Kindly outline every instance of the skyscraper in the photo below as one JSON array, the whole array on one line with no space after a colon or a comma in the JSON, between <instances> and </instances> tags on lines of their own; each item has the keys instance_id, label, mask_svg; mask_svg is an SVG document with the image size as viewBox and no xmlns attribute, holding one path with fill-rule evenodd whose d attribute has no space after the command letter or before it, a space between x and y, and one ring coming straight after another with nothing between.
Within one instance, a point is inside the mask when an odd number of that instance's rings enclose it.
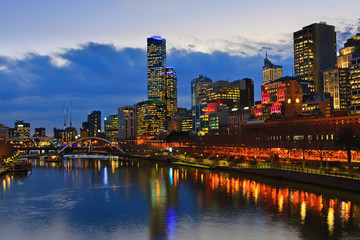
<instances>
[{"instance_id":1,"label":"skyscraper","mask_svg":"<svg viewBox=\"0 0 360 240\"><path fill-rule=\"evenodd\" d=\"M263 85L280 78L283 76L282 70L282 66L273 64L268 58L266 53L266 57L264 60L263 75Z\"/></svg>"},{"instance_id":2,"label":"skyscraper","mask_svg":"<svg viewBox=\"0 0 360 240\"><path fill-rule=\"evenodd\" d=\"M89 135L90 137L94 137L98 136L101 132L101 111L94 111L88 114L88 121Z\"/></svg>"},{"instance_id":3,"label":"skyscraper","mask_svg":"<svg viewBox=\"0 0 360 240\"><path fill-rule=\"evenodd\" d=\"M165 103L166 112L166 116L169 117L173 116L177 111L177 76L175 71L174 68L168 67L164 68L163 69L163 74L162 72L163 78L163 99L162 99Z\"/></svg>"},{"instance_id":4,"label":"skyscraper","mask_svg":"<svg viewBox=\"0 0 360 240\"><path fill-rule=\"evenodd\" d=\"M153 36L147 39L147 66L148 88L148 100L163 100L163 78L162 74L163 70L166 66L166 40L158 36Z\"/></svg>"},{"instance_id":5,"label":"skyscraper","mask_svg":"<svg viewBox=\"0 0 360 240\"><path fill-rule=\"evenodd\" d=\"M110 141L114 141L115 137L116 139L118 135L118 116L117 114L115 115L110 115L106 118L104 120L104 130L106 139L107 139Z\"/></svg>"},{"instance_id":6,"label":"skyscraper","mask_svg":"<svg viewBox=\"0 0 360 240\"><path fill-rule=\"evenodd\" d=\"M334 26L328 25L323 22L319 23L315 23L305 27L301 30L294 32L293 36L294 44L294 56L295 76L308 81L314 81L315 85L315 92L323 92L323 86L322 71L332 68L336 65L336 35Z\"/></svg>"},{"instance_id":7,"label":"skyscraper","mask_svg":"<svg viewBox=\"0 0 360 240\"><path fill-rule=\"evenodd\" d=\"M163 132L164 128L165 112L164 113L165 106L163 101L157 100L146 100L148 101L139 102L136 106L137 135L138 136L156 136Z\"/></svg>"},{"instance_id":8,"label":"skyscraper","mask_svg":"<svg viewBox=\"0 0 360 240\"><path fill-rule=\"evenodd\" d=\"M123 106L119 108L118 109L118 127L119 139L123 140L125 139L129 139L135 137L136 137L136 106Z\"/></svg>"},{"instance_id":9,"label":"skyscraper","mask_svg":"<svg viewBox=\"0 0 360 240\"><path fill-rule=\"evenodd\" d=\"M204 123L205 122L200 119L204 118L204 114L206 106L206 91L208 87L212 84L212 80L210 78L200 75L199 77L192 80L191 83L191 106L193 122L193 132L197 133L201 131L205 128Z\"/></svg>"}]
</instances>

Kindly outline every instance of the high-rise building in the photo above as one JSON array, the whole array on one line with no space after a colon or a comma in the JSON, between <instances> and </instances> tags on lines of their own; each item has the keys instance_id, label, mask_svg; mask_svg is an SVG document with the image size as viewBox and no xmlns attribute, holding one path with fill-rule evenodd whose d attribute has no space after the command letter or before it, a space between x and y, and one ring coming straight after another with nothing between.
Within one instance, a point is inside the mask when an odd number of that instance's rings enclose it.
<instances>
[{"instance_id":1,"label":"high-rise building","mask_svg":"<svg viewBox=\"0 0 360 240\"><path fill-rule=\"evenodd\" d=\"M100 135L101 131L101 111L94 111L88 114L88 121L89 137L96 137Z\"/></svg>"},{"instance_id":2,"label":"high-rise building","mask_svg":"<svg viewBox=\"0 0 360 240\"><path fill-rule=\"evenodd\" d=\"M9 139L9 127L5 126L4 124L0 124L0 142L7 142Z\"/></svg>"},{"instance_id":3,"label":"high-rise building","mask_svg":"<svg viewBox=\"0 0 360 240\"><path fill-rule=\"evenodd\" d=\"M167 68L163 68L162 77L163 75L163 99L160 99L165 102L166 112L166 116L169 117L173 116L177 111L177 76L175 71L174 68L170 67L165 67Z\"/></svg>"},{"instance_id":4,"label":"high-rise building","mask_svg":"<svg viewBox=\"0 0 360 240\"><path fill-rule=\"evenodd\" d=\"M199 77L192 80L191 83L191 106L193 122L193 132L197 133L201 131L205 128L206 128L205 123L205 122L201 120L201 119L205 117L204 113L206 106L206 91L208 87L212 84L212 80L210 78L200 75Z\"/></svg>"},{"instance_id":5,"label":"high-rise building","mask_svg":"<svg viewBox=\"0 0 360 240\"><path fill-rule=\"evenodd\" d=\"M46 136L46 129L44 128L35 128L34 134L33 137L37 137L41 138Z\"/></svg>"},{"instance_id":6,"label":"high-rise building","mask_svg":"<svg viewBox=\"0 0 360 240\"><path fill-rule=\"evenodd\" d=\"M157 136L163 132L164 132L165 111L165 105L163 101L155 100L146 100L148 101L139 102L136 106L137 115L136 113L137 129L137 136Z\"/></svg>"},{"instance_id":7,"label":"high-rise building","mask_svg":"<svg viewBox=\"0 0 360 240\"><path fill-rule=\"evenodd\" d=\"M351 113L354 114L360 114L360 57L356 58L352 58L350 66L349 69L350 89L351 98L350 99L350 103Z\"/></svg>"},{"instance_id":8,"label":"high-rise building","mask_svg":"<svg viewBox=\"0 0 360 240\"><path fill-rule=\"evenodd\" d=\"M123 140L126 139L130 139L136 137L136 106L123 106L119 108L118 109L118 133L119 139Z\"/></svg>"},{"instance_id":9,"label":"high-rise building","mask_svg":"<svg viewBox=\"0 0 360 240\"><path fill-rule=\"evenodd\" d=\"M351 38L347 40L348 41L344 44L344 48L340 49L339 51L339 55L337 58L337 67L340 68L349 68L351 63L351 59L358 57L360 57L360 33L358 33L358 34Z\"/></svg>"},{"instance_id":10,"label":"high-rise building","mask_svg":"<svg viewBox=\"0 0 360 240\"><path fill-rule=\"evenodd\" d=\"M325 93L329 93L333 100L333 104L334 110L348 110L350 105L350 92L349 73L348 68L336 68L323 72L324 86L324 91Z\"/></svg>"},{"instance_id":11,"label":"high-rise building","mask_svg":"<svg viewBox=\"0 0 360 240\"><path fill-rule=\"evenodd\" d=\"M118 115L109 115L108 117L104 119L104 125L105 137L110 141L114 141L116 137L117 139L118 133Z\"/></svg>"},{"instance_id":12,"label":"high-rise building","mask_svg":"<svg viewBox=\"0 0 360 240\"><path fill-rule=\"evenodd\" d=\"M166 40L158 36L153 36L147 39L147 67L148 89L148 100L163 100L163 87L164 87L162 74L163 70L166 66Z\"/></svg>"},{"instance_id":13,"label":"high-rise building","mask_svg":"<svg viewBox=\"0 0 360 240\"><path fill-rule=\"evenodd\" d=\"M314 81L315 85L315 92L323 92L323 84L322 71L332 68L336 65L336 35L334 26L328 25L325 23L321 22L319 23L315 23L305 27L293 34L294 46L294 56L295 76L308 81Z\"/></svg>"},{"instance_id":14,"label":"high-rise building","mask_svg":"<svg viewBox=\"0 0 360 240\"><path fill-rule=\"evenodd\" d=\"M264 60L264 64L262 72L263 72L263 85L280 78L283 76L282 70L282 66L273 64L268 58L266 53L266 57Z\"/></svg>"},{"instance_id":15,"label":"high-rise building","mask_svg":"<svg viewBox=\"0 0 360 240\"><path fill-rule=\"evenodd\" d=\"M16 120L15 123L15 125L14 136L20 138L30 138L30 123L25 123L24 121L20 121Z\"/></svg>"}]
</instances>

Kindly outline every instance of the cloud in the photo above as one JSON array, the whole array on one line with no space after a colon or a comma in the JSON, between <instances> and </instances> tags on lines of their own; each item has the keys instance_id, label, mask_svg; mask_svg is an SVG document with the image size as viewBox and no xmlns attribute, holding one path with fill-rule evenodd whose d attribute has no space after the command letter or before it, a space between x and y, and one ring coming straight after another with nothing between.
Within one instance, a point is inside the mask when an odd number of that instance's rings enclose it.
<instances>
[{"instance_id":1,"label":"cloud","mask_svg":"<svg viewBox=\"0 0 360 240\"><path fill-rule=\"evenodd\" d=\"M80 127L82 121L86 121L87 114L93 110L101 110L103 117L117 113L117 108L123 105L132 105L147 99L146 50L137 48L127 48L117 49L113 45L89 42L76 48L64 49L61 53L46 55L31 53L20 59L0 58L0 112L2 117L1 122L12 127L15 120L24 120L31 123L31 128L40 127L46 127L49 133L53 127L63 127L63 106L65 101L68 109L70 99L72 99L73 107L73 122L75 127ZM245 53L241 55L236 55L223 51L214 51L210 53L175 48L169 49L167 56L167 65L175 68L178 75L178 85L179 107L190 107L190 81L201 74L206 75L215 81L228 79L231 81L248 77L255 81L256 97L260 99L259 94L262 77L261 69L263 65L264 52L265 48L258 46L255 55ZM273 46L266 46L271 60L276 64L284 64L284 73L292 64L292 58L286 58Z\"/></svg>"}]
</instances>

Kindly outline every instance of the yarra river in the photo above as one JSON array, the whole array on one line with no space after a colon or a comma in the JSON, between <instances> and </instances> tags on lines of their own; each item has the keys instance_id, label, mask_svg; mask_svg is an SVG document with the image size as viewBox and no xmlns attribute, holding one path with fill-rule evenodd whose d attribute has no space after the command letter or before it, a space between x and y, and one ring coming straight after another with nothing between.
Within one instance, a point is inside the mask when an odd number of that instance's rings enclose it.
<instances>
[{"instance_id":1,"label":"yarra river","mask_svg":"<svg viewBox=\"0 0 360 240\"><path fill-rule=\"evenodd\" d=\"M225 172L214 170L205 170L175 165L137 160L126 161L106 159L68 157L64 163L46 163L40 159L32 160L33 170L27 174L8 174L1 177L0 206L0 239L159 239L316 239L360 239L360 194L304 184L231 172Z\"/></svg>"}]
</instances>

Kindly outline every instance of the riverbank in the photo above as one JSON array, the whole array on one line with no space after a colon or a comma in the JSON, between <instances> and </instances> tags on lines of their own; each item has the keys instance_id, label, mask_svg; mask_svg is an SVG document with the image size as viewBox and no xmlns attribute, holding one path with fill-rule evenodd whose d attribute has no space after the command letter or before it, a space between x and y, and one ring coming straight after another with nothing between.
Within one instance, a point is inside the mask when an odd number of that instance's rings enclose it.
<instances>
[{"instance_id":1,"label":"riverbank","mask_svg":"<svg viewBox=\"0 0 360 240\"><path fill-rule=\"evenodd\" d=\"M356 174L347 174L336 172L330 172L323 170L319 170L306 168L283 166L271 166L267 165L263 166L244 164L237 164L231 167L227 161L220 161L216 162L209 159L197 159L190 157L186 157L182 155L174 156L176 155L166 156L147 156L139 156L140 159L144 159L152 161L165 161L173 164L201 168L207 167L211 169L227 171L239 172L274 178L306 183L311 184L350 191L360 192L360 175Z\"/></svg>"}]
</instances>

